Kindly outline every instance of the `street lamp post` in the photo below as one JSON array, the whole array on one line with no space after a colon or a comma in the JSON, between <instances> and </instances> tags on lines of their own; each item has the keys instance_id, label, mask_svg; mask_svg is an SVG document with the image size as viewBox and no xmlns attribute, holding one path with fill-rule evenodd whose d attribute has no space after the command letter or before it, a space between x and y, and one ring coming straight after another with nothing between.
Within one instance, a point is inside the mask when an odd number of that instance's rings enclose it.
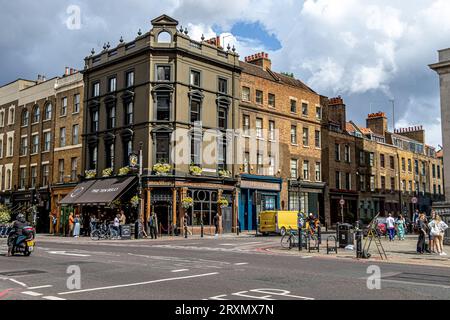
<instances>
[{"instance_id":1,"label":"street lamp post","mask_svg":"<svg viewBox=\"0 0 450 320\"><path fill-rule=\"evenodd\" d=\"M143 166L143 141L139 142L139 171L138 175L139 181L139 219L143 221L143 188L142 184Z\"/></svg>"},{"instance_id":2,"label":"street lamp post","mask_svg":"<svg viewBox=\"0 0 450 320\"><path fill-rule=\"evenodd\" d=\"M300 175L297 181L298 203L298 212L299 210L298 216L300 216L302 215L301 210L301 185L302 179ZM298 224L299 247L299 251L302 251L303 244L302 243L302 227L298 222L299 226ZM299 217L298 220L300 220Z\"/></svg>"}]
</instances>

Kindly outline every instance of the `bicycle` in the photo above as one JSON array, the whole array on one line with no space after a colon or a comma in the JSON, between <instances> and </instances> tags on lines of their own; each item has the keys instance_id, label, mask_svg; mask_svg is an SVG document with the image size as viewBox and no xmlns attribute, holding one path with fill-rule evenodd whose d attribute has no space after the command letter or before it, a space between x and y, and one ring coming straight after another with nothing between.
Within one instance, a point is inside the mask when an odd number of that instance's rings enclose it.
<instances>
[{"instance_id":1,"label":"bicycle","mask_svg":"<svg viewBox=\"0 0 450 320\"><path fill-rule=\"evenodd\" d=\"M119 237L118 236L118 232L114 230L113 232L112 227L112 225L107 226L105 222L100 226L101 227L96 229L91 232L90 236L92 240L97 241L101 239L108 240Z\"/></svg>"},{"instance_id":2,"label":"bicycle","mask_svg":"<svg viewBox=\"0 0 450 320\"><path fill-rule=\"evenodd\" d=\"M284 249L288 249L290 250L295 246L296 242L296 237L297 239L297 244L298 242L298 236L295 231L291 228L289 228L289 230L282 236L281 241L281 245Z\"/></svg>"}]
</instances>

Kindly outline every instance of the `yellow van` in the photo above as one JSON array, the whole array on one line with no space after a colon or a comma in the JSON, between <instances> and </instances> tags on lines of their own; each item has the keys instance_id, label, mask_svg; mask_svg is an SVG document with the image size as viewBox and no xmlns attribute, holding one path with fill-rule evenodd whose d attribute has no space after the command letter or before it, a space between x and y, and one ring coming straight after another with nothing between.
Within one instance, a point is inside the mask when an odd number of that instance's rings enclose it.
<instances>
[{"instance_id":1,"label":"yellow van","mask_svg":"<svg viewBox=\"0 0 450 320\"><path fill-rule=\"evenodd\" d=\"M259 220L259 232L263 234L276 233L284 235L288 229L298 230L297 222L298 216L298 211L265 211L260 213Z\"/></svg>"}]
</instances>

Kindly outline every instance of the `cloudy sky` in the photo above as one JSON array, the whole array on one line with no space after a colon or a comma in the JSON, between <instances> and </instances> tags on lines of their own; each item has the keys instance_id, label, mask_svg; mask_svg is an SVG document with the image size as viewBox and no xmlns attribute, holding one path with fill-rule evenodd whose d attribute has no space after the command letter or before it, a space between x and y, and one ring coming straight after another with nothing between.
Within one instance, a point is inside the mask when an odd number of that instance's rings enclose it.
<instances>
[{"instance_id":1,"label":"cloudy sky","mask_svg":"<svg viewBox=\"0 0 450 320\"><path fill-rule=\"evenodd\" d=\"M139 28L144 32L150 29L150 20L164 13L172 16L189 29L191 37L199 39L203 33L208 37L219 35L226 41L236 45L241 57L264 50L270 54L274 70L293 73L319 93L329 97L341 95L347 103L349 118L363 125L369 112L385 111L391 119L393 101L395 101L396 126L424 125L427 131L427 143L437 146L442 141L440 121L438 76L426 66L437 61L437 50L450 47L450 0L284 0L273 1L265 0L126 0L39 0L0 0L0 86L20 77L34 79L41 73L49 77L62 74L65 66L83 69L83 59L94 48L98 52L106 41L115 46L122 35L126 41L135 37ZM69 23L76 9L80 8L80 27Z\"/></svg>"}]
</instances>

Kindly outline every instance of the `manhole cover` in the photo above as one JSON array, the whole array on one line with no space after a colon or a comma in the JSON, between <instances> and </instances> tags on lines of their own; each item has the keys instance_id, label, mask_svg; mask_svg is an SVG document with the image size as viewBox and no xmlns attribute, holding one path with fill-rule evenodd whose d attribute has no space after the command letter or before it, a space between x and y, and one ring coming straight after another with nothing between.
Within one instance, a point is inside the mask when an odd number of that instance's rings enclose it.
<instances>
[{"instance_id":1,"label":"manhole cover","mask_svg":"<svg viewBox=\"0 0 450 320\"><path fill-rule=\"evenodd\" d=\"M47 273L46 271L34 270L22 270L18 271L14 271L0 272L0 275L12 277L24 276L31 275Z\"/></svg>"}]
</instances>

